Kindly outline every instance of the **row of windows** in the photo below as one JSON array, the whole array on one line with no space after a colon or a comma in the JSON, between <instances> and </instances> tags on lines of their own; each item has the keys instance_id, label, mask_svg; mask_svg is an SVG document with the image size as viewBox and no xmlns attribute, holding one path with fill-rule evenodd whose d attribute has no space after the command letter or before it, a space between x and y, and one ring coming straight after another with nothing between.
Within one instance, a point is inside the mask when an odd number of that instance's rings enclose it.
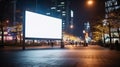
<instances>
[{"instance_id":1,"label":"row of windows","mask_svg":"<svg viewBox=\"0 0 120 67\"><path fill-rule=\"evenodd\" d=\"M53 1L54 3L52 8L51 6L51 10L55 10L54 11L62 13L62 16L66 16L66 9L65 11L66 7L65 9L66 4L65 3L67 2L61 1Z\"/></svg>"},{"instance_id":2,"label":"row of windows","mask_svg":"<svg viewBox=\"0 0 120 67\"><path fill-rule=\"evenodd\" d=\"M119 9L120 9L120 6L116 6L112 7L110 7L106 8L105 12L106 10L106 13Z\"/></svg>"},{"instance_id":3,"label":"row of windows","mask_svg":"<svg viewBox=\"0 0 120 67\"><path fill-rule=\"evenodd\" d=\"M118 1L116 0L109 0L111 1L106 1L105 3L105 7L109 7L113 6L118 5Z\"/></svg>"}]
</instances>

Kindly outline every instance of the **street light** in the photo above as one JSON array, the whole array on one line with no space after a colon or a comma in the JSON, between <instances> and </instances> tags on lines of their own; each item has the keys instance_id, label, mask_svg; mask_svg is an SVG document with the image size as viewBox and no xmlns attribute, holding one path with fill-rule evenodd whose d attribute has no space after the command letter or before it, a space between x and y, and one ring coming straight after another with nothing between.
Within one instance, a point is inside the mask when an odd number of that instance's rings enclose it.
<instances>
[{"instance_id":1,"label":"street light","mask_svg":"<svg viewBox=\"0 0 120 67\"><path fill-rule=\"evenodd\" d=\"M74 26L72 25L70 25L70 27L72 30Z\"/></svg>"},{"instance_id":2,"label":"street light","mask_svg":"<svg viewBox=\"0 0 120 67\"><path fill-rule=\"evenodd\" d=\"M85 34L85 30L83 30L83 34Z\"/></svg>"},{"instance_id":3,"label":"street light","mask_svg":"<svg viewBox=\"0 0 120 67\"><path fill-rule=\"evenodd\" d=\"M88 0L87 3L89 6L93 5L94 1L93 3L93 0Z\"/></svg>"}]
</instances>

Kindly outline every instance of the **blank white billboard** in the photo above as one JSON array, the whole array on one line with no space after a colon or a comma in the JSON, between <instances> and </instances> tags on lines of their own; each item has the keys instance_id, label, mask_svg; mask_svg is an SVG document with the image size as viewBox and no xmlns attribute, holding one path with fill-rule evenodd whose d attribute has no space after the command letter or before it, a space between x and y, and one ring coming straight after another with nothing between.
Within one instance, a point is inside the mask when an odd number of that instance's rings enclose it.
<instances>
[{"instance_id":1,"label":"blank white billboard","mask_svg":"<svg viewBox=\"0 0 120 67\"><path fill-rule=\"evenodd\" d=\"M25 28L25 38L36 38L51 39L62 39L62 20L57 18L52 18L54 17L47 16L40 14L28 11L25 11L25 26L24 24Z\"/></svg>"}]
</instances>

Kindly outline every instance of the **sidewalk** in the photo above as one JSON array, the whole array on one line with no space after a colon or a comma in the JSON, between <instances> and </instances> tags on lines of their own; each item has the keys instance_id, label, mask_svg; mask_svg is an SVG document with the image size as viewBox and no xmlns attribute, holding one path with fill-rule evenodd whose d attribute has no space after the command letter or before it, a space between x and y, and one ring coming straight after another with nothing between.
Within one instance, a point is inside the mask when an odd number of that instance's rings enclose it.
<instances>
[{"instance_id":1,"label":"sidewalk","mask_svg":"<svg viewBox=\"0 0 120 67\"><path fill-rule=\"evenodd\" d=\"M2 49L0 49L4 51L0 51L0 67L120 67L120 52L118 51L111 50L103 47L101 47L97 45L89 45L88 47L80 46L67 45L66 47L65 45L65 49L60 49L60 46L54 46L53 48L50 46L34 46L26 47L26 50L22 50L22 47L10 47L4 46L6 47ZM10 50L14 50L15 51L10 51ZM7 50L9 51L6 51Z\"/></svg>"},{"instance_id":2,"label":"sidewalk","mask_svg":"<svg viewBox=\"0 0 120 67\"><path fill-rule=\"evenodd\" d=\"M25 49L28 50L33 50L37 49L35 50L40 49L59 49L61 47L59 46L52 46L54 47L48 46L25 46ZM4 48L0 48L0 50L23 50L22 47L23 46L4 46Z\"/></svg>"},{"instance_id":3,"label":"sidewalk","mask_svg":"<svg viewBox=\"0 0 120 67\"><path fill-rule=\"evenodd\" d=\"M88 45L87 47L83 46L79 46L71 45L64 45L66 46L62 49L108 49L97 45ZM61 46L59 45L55 46L52 46L54 47L48 46L25 46L25 50L41 50L54 49L61 49ZM23 50L22 47L23 46L4 46L4 48L0 48L0 50L8 50L6 51L15 50Z\"/></svg>"}]
</instances>

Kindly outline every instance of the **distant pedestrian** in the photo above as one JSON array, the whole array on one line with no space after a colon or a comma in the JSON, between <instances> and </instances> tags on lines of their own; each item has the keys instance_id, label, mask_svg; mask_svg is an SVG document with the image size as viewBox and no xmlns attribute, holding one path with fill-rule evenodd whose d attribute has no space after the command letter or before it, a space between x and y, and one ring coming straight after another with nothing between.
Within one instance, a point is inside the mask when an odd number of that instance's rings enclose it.
<instances>
[{"instance_id":1,"label":"distant pedestrian","mask_svg":"<svg viewBox=\"0 0 120 67\"><path fill-rule=\"evenodd\" d=\"M51 47L55 46L54 45L53 41L51 41Z\"/></svg>"},{"instance_id":2,"label":"distant pedestrian","mask_svg":"<svg viewBox=\"0 0 120 67\"><path fill-rule=\"evenodd\" d=\"M76 40L75 42L75 46L77 46L78 42Z\"/></svg>"},{"instance_id":3,"label":"distant pedestrian","mask_svg":"<svg viewBox=\"0 0 120 67\"><path fill-rule=\"evenodd\" d=\"M88 42L88 38L85 38L85 46L88 46L89 40Z\"/></svg>"},{"instance_id":4,"label":"distant pedestrian","mask_svg":"<svg viewBox=\"0 0 120 67\"><path fill-rule=\"evenodd\" d=\"M81 47L82 43L80 42L78 42Z\"/></svg>"},{"instance_id":5,"label":"distant pedestrian","mask_svg":"<svg viewBox=\"0 0 120 67\"><path fill-rule=\"evenodd\" d=\"M115 43L115 48L118 50L120 50L120 46L118 40L116 40Z\"/></svg>"}]
</instances>

